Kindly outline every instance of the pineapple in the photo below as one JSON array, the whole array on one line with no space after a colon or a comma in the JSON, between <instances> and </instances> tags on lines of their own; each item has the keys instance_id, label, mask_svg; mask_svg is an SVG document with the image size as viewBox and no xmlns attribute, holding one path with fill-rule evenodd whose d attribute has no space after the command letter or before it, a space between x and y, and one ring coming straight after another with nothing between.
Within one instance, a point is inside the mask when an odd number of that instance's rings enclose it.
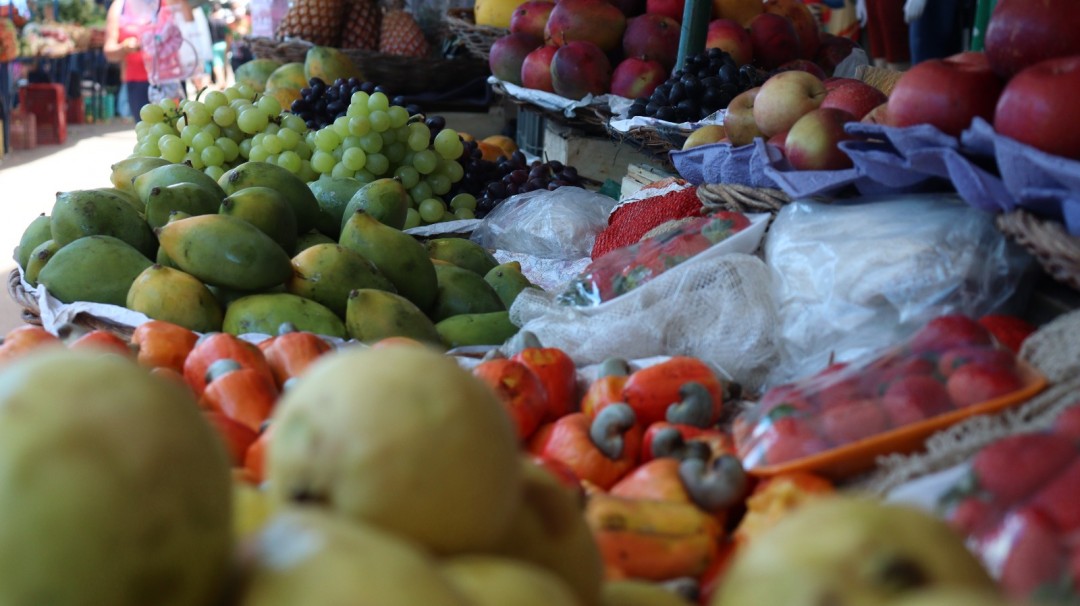
<instances>
[{"instance_id":1,"label":"pineapple","mask_svg":"<svg viewBox=\"0 0 1080 606\"><path fill-rule=\"evenodd\" d=\"M422 30L412 15L403 9L400 4L388 10L382 19L379 41L379 52L384 54L411 57L425 57L429 54L430 48Z\"/></svg>"},{"instance_id":2,"label":"pineapple","mask_svg":"<svg viewBox=\"0 0 1080 606\"><path fill-rule=\"evenodd\" d=\"M296 0L284 17L277 30L277 37L282 38L289 36L300 38L317 45L335 47L339 45L347 0Z\"/></svg>"},{"instance_id":3,"label":"pineapple","mask_svg":"<svg viewBox=\"0 0 1080 606\"><path fill-rule=\"evenodd\" d=\"M374 0L351 0L342 35L341 44L342 48L351 48L367 50L378 50L380 33L381 11Z\"/></svg>"}]
</instances>

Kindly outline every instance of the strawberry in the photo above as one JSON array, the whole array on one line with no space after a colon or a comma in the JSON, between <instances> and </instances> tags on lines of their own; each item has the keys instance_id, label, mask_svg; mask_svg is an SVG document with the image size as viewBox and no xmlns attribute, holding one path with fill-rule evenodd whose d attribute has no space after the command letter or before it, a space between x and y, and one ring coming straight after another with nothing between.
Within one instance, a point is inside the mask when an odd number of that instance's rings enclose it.
<instances>
[{"instance_id":1,"label":"strawberry","mask_svg":"<svg viewBox=\"0 0 1080 606\"><path fill-rule=\"evenodd\" d=\"M1019 353L1024 341L1036 330L1035 326L1020 318L1014 316L990 314L979 318L978 323L988 330L998 343L1015 353Z\"/></svg>"},{"instance_id":2,"label":"strawberry","mask_svg":"<svg viewBox=\"0 0 1080 606\"><path fill-rule=\"evenodd\" d=\"M1080 399L1078 401L1061 412L1054 421L1053 431L1067 436L1074 440L1080 440Z\"/></svg>"},{"instance_id":3,"label":"strawberry","mask_svg":"<svg viewBox=\"0 0 1080 606\"><path fill-rule=\"evenodd\" d=\"M765 443L765 463L772 464L787 462L824 451L829 447L826 441L817 435L804 418L793 416L784 416L773 420L770 430L762 438Z\"/></svg>"},{"instance_id":4,"label":"strawberry","mask_svg":"<svg viewBox=\"0 0 1080 606\"><path fill-rule=\"evenodd\" d=\"M829 440L835 444L844 444L857 441L887 431L889 424L888 418L875 399L858 399L840 403L835 403L822 411L821 420L822 431Z\"/></svg>"},{"instance_id":5,"label":"strawberry","mask_svg":"<svg viewBox=\"0 0 1080 606\"><path fill-rule=\"evenodd\" d=\"M935 352L940 353L951 348L963 345L992 345L992 340L990 332L975 320L963 315L954 314L940 316L930 321L912 337L908 345L910 351L917 353Z\"/></svg>"},{"instance_id":6,"label":"strawberry","mask_svg":"<svg viewBox=\"0 0 1080 606\"><path fill-rule=\"evenodd\" d=\"M1061 435L1041 432L1016 434L999 439L981 449L972 459L972 468L980 487L995 498L999 506L1006 507L1032 495L1040 487L1053 478L1077 457L1077 449L1071 440Z\"/></svg>"},{"instance_id":7,"label":"strawberry","mask_svg":"<svg viewBox=\"0 0 1080 606\"><path fill-rule=\"evenodd\" d=\"M989 544L1007 546L1007 553L1004 557L999 578L1000 584L1009 596L1018 599L1026 598L1039 587L1056 582L1061 576L1067 555L1063 541L1051 523L1036 511L1026 508L1008 515L997 538ZM989 557L994 557L993 550L989 549L983 551Z\"/></svg>"},{"instance_id":8,"label":"strawberry","mask_svg":"<svg viewBox=\"0 0 1080 606\"><path fill-rule=\"evenodd\" d=\"M975 537L992 529L996 523L1000 521L1003 511L990 501L977 495L973 495L964 498L955 504L949 512L946 518L947 522L960 534L965 537Z\"/></svg>"},{"instance_id":9,"label":"strawberry","mask_svg":"<svg viewBox=\"0 0 1080 606\"><path fill-rule=\"evenodd\" d=\"M1080 459L1076 459L1039 490L1030 502L1030 506L1044 513L1057 527L1060 532L1069 533L1080 529ZM1023 465L1018 468L1024 469Z\"/></svg>"}]
</instances>

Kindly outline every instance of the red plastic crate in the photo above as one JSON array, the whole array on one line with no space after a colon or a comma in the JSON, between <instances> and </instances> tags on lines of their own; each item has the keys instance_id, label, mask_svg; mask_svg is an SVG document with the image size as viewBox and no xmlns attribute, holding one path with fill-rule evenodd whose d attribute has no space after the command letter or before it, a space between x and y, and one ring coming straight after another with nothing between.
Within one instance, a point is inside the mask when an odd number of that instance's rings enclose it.
<instances>
[{"instance_id":1,"label":"red plastic crate","mask_svg":"<svg viewBox=\"0 0 1080 606\"><path fill-rule=\"evenodd\" d=\"M34 114L37 119L37 144L60 144L66 142L66 103L64 86L57 84L30 84L20 88L19 92L20 106L23 110Z\"/></svg>"}]
</instances>

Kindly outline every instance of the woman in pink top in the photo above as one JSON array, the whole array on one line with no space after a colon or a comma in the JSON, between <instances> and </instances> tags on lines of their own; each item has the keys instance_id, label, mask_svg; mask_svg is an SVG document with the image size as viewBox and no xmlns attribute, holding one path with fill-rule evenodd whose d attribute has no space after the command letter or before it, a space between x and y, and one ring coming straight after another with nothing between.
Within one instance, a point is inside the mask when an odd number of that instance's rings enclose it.
<instances>
[{"instance_id":1,"label":"woman in pink top","mask_svg":"<svg viewBox=\"0 0 1080 606\"><path fill-rule=\"evenodd\" d=\"M145 60L145 54L142 49L142 33L152 30L152 24L159 4L154 0L114 0L108 10L106 21L106 38L103 51L108 61L121 64L122 80L127 90L127 98L131 114L137 121L140 109L149 102L148 96L149 84Z\"/></svg>"}]
</instances>

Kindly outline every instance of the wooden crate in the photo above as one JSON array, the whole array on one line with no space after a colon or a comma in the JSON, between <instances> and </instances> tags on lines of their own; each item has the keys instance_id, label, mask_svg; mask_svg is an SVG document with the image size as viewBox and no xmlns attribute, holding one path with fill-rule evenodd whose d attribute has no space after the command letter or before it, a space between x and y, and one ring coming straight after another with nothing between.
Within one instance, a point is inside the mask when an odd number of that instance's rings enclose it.
<instances>
[{"instance_id":1,"label":"wooden crate","mask_svg":"<svg viewBox=\"0 0 1080 606\"><path fill-rule=\"evenodd\" d=\"M630 146L618 143L609 138L586 135L579 130L547 120L544 135L544 154L547 161L557 160L567 165L574 166L581 176L601 182L609 180L621 183L631 164L649 164L651 158Z\"/></svg>"}]
</instances>

